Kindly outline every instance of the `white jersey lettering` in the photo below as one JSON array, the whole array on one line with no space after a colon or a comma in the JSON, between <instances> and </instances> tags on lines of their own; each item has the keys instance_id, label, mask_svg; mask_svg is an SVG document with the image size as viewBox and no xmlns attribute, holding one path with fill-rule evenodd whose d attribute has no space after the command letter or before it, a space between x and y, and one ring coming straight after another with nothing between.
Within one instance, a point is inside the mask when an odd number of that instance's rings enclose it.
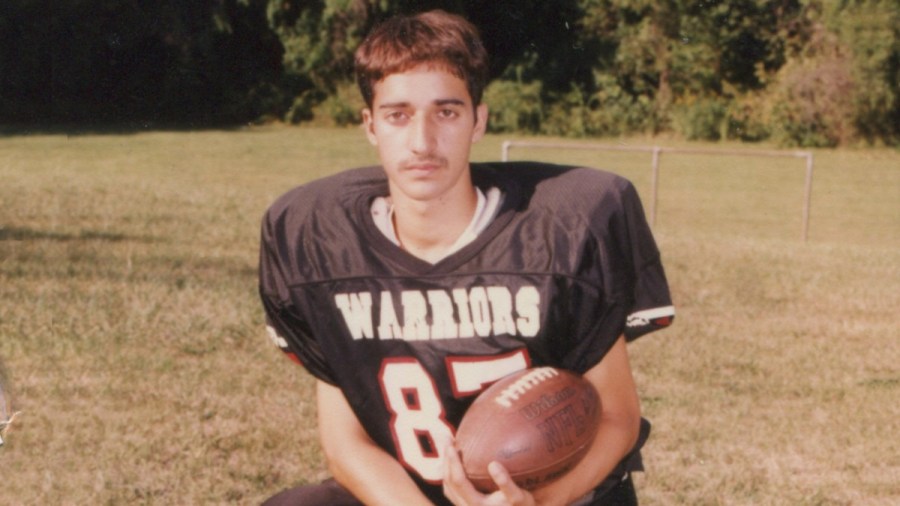
<instances>
[{"instance_id":1,"label":"white jersey lettering","mask_svg":"<svg viewBox=\"0 0 900 506\"><path fill-rule=\"evenodd\" d=\"M458 338L458 326L453 316L453 303L450 296L446 291L440 290L428 290L427 296L432 316L431 335L431 339L439 339Z\"/></svg>"},{"instance_id":2,"label":"white jersey lettering","mask_svg":"<svg viewBox=\"0 0 900 506\"><path fill-rule=\"evenodd\" d=\"M520 335L524 337L535 337L540 329L540 293L534 286L525 286L519 290L516 296L516 310L519 316L516 321L516 327Z\"/></svg>"},{"instance_id":3,"label":"white jersey lettering","mask_svg":"<svg viewBox=\"0 0 900 506\"><path fill-rule=\"evenodd\" d=\"M452 292L454 302L456 305L459 325L458 330L458 337L463 338L469 338L474 337L474 326L471 317L468 300L468 295L465 289L454 289Z\"/></svg>"},{"instance_id":4,"label":"white jersey lettering","mask_svg":"<svg viewBox=\"0 0 900 506\"><path fill-rule=\"evenodd\" d=\"M489 287L487 291L491 306L493 322L493 329L494 335L501 335L505 334L516 335L516 328L512 313L513 309L512 304L512 296L508 288L504 287Z\"/></svg>"},{"instance_id":5,"label":"white jersey lettering","mask_svg":"<svg viewBox=\"0 0 900 506\"><path fill-rule=\"evenodd\" d=\"M492 327L490 316L490 309L488 299L484 287L476 287L469 291L469 303L475 331L478 337L489 337Z\"/></svg>"},{"instance_id":6,"label":"white jersey lettering","mask_svg":"<svg viewBox=\"0 0 900 506\"><path fill-rule=\"evenodd\" d=\"M424 294L420 291L410 290L402 292L401 299L404 313L403 334L403 339L408 340L427 340L429 337L429 327L427 320L428 308Z\"/></svg>"},{"instance_id":7,"label":"white jersey lettering","mask_svg":"<svg viewBox=\"0 0 900 506\"><path fill-rule=\"evenodd\" d=\"M365 338L373 338L372 311L372 297L370 293L366 292L361 293L339 294L335 296L335 302L342 314L354 340L359 340Z\"/></svg>"},{"instance_id":8,"label":"white jersey lettering","mask_svg":"<svg viewBox=\"0 0 900 506\"><path fill-rule=\"evenodd\" d=\"M379 338L383 340L394 339L398 339L402 338L402 328L397 317L395 309L393 304L393 300L389 291L381 291L380 316L378 330Z\"/></svg>"},{"instance_id":9,"label":"white jersey lettering","mask_svg":"<svg viewBox=\"0 0 900 506\"><path fill-rule=\"evenodd\" d=\"M501 286L477 286L470 289L438 290L407 290L400 292L399 297L389 291L380 291L378 308L373 305L373 294L368 292L340 293L334 296L335 305L340 311L351 337L356 340L377 338L381 340L400 339L410 341L436 339L484 338L501 335L517 335L523 337L534 337L538 335L541 325L541 300L539 291L533 286L522 287L514 295L509 288ZM403 311L398 315L398 308Z\"/></svg>"}]
</instances>

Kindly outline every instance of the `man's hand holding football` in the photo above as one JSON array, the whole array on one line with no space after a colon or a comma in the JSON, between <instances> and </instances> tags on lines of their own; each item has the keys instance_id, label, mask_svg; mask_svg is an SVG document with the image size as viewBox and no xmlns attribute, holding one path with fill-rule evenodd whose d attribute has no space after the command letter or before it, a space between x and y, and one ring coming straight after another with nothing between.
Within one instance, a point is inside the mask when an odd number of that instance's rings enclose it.
<instances>
[{"instance_id":1,"label":"man's hand holding football","mask_svg":"<svg viewBox=\"0 0 900 506\"><path fill-rule=\"evenodd\" d=\"M484 494L477 490L467 477L457 449L451 442L446 446L445 457L445 468L443 484L445 496L458 506L536 506L535 498L526 490L519 488L502 465L493 461L487 468L498 489L494 493Z\"/></svg>"}]
</instances>

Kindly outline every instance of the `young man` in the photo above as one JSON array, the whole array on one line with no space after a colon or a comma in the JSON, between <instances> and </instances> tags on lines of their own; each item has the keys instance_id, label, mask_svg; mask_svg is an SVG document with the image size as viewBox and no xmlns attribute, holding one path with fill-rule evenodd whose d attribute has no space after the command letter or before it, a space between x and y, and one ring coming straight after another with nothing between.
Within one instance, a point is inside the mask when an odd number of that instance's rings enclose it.
<instances>
[{"instance_id":1,"label":"young man","mask_svg":"<svg viewBox=\"0 0 900 506\"><path fill-rule=\"evenodd\" d=\"M322 484L289 489L269 499L270 504L636 504L628 472L640 468L638 450L646 437L625 342L669 323L674 315L659 255L635 192L627 180L599 171L531 163L469 164L470 146L484 135L488 113L480 98L486 82L487 58L474 28L463 19L439 11L395 18L376 28L356 53L358 81L367 105L363 117L366 135L378 151L382 166L348 171L292 190L272 204L263 221L259 284L270 334L279 347L315 375L321 444L334 478ZM517 488L500 465L491 466L500 491L482 496L467 481L451 439L467 407L485 386L518 369L550 364L581 373L596 386L603 403L601 429L588 455L571 473L532 493Z\"/></svg>"}]
</instances>

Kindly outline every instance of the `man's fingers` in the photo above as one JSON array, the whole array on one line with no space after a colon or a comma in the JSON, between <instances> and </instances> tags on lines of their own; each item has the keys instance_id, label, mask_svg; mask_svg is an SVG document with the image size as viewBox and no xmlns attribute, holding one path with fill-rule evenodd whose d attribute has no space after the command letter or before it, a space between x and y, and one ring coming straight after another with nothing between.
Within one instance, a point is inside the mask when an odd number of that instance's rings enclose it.
<instances>
[{"instance_id":1,"label":"man's fingers","mask_svg":"<svg viewBox=\"0 0 900 506\"><path fill-rule=\"evenodd\" d=\"M445 496L457 505L476 504L475 499L478 495L476 491L466 476L459 453L454 444L451 442L445 446L445 453L444 464L445 462L443 487Z\"/></svg>"},{"instance_id":2,"label":"man's fingers","mask_svg":"<svg viewBox=\"0 0 900 506\"><path fill-rule=\"evenodd\" d=\"M491 462L488 466L488 471L495 484L498 486L498 489L508 496L507 492L518 489L505 467L497 462Z\"/></svg>"},{"instance_id":3,"label":"man's fingers","mask_svg":"<svg viewBox=\"0 0 900 506\"><path fill-rule=\"evenodd\" d=\"M518 486L514 481L504 466L496 462L491 462L488 467L488 471L498 488L498 492L504 497L508 504L521 505L534 505L534 498L526 491Z\"/></svg>"}]
</instances>

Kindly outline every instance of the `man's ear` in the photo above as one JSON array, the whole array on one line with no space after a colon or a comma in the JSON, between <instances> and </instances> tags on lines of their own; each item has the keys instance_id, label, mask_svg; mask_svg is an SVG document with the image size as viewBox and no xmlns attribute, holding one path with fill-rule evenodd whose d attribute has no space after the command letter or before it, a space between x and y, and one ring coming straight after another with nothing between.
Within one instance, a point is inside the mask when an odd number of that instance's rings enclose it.
<instances>
[{"instance_id":1,"label":"man's ear","mask_svg":"<svg viewBox=\"0 0 900 506\"><path fill-rule=\"evenodd\" d=\"M373 146L377 146L377 139L375 135L374 128L374 120L372 112L370 108L366 108L362 110L363 127L369 141Z\"/></svg>"},{"instance_id":2,"label":"man's ear","mask_svg":"<svg viewBox=\"0 0 900 506\"><path fill-rule=\"evenodd\" d=\"M489 114L488 104L482 103L475 108L475 126L472 137L472 143L477 142L482 139L486 132Z\"/></svg>"}]
</instances>

